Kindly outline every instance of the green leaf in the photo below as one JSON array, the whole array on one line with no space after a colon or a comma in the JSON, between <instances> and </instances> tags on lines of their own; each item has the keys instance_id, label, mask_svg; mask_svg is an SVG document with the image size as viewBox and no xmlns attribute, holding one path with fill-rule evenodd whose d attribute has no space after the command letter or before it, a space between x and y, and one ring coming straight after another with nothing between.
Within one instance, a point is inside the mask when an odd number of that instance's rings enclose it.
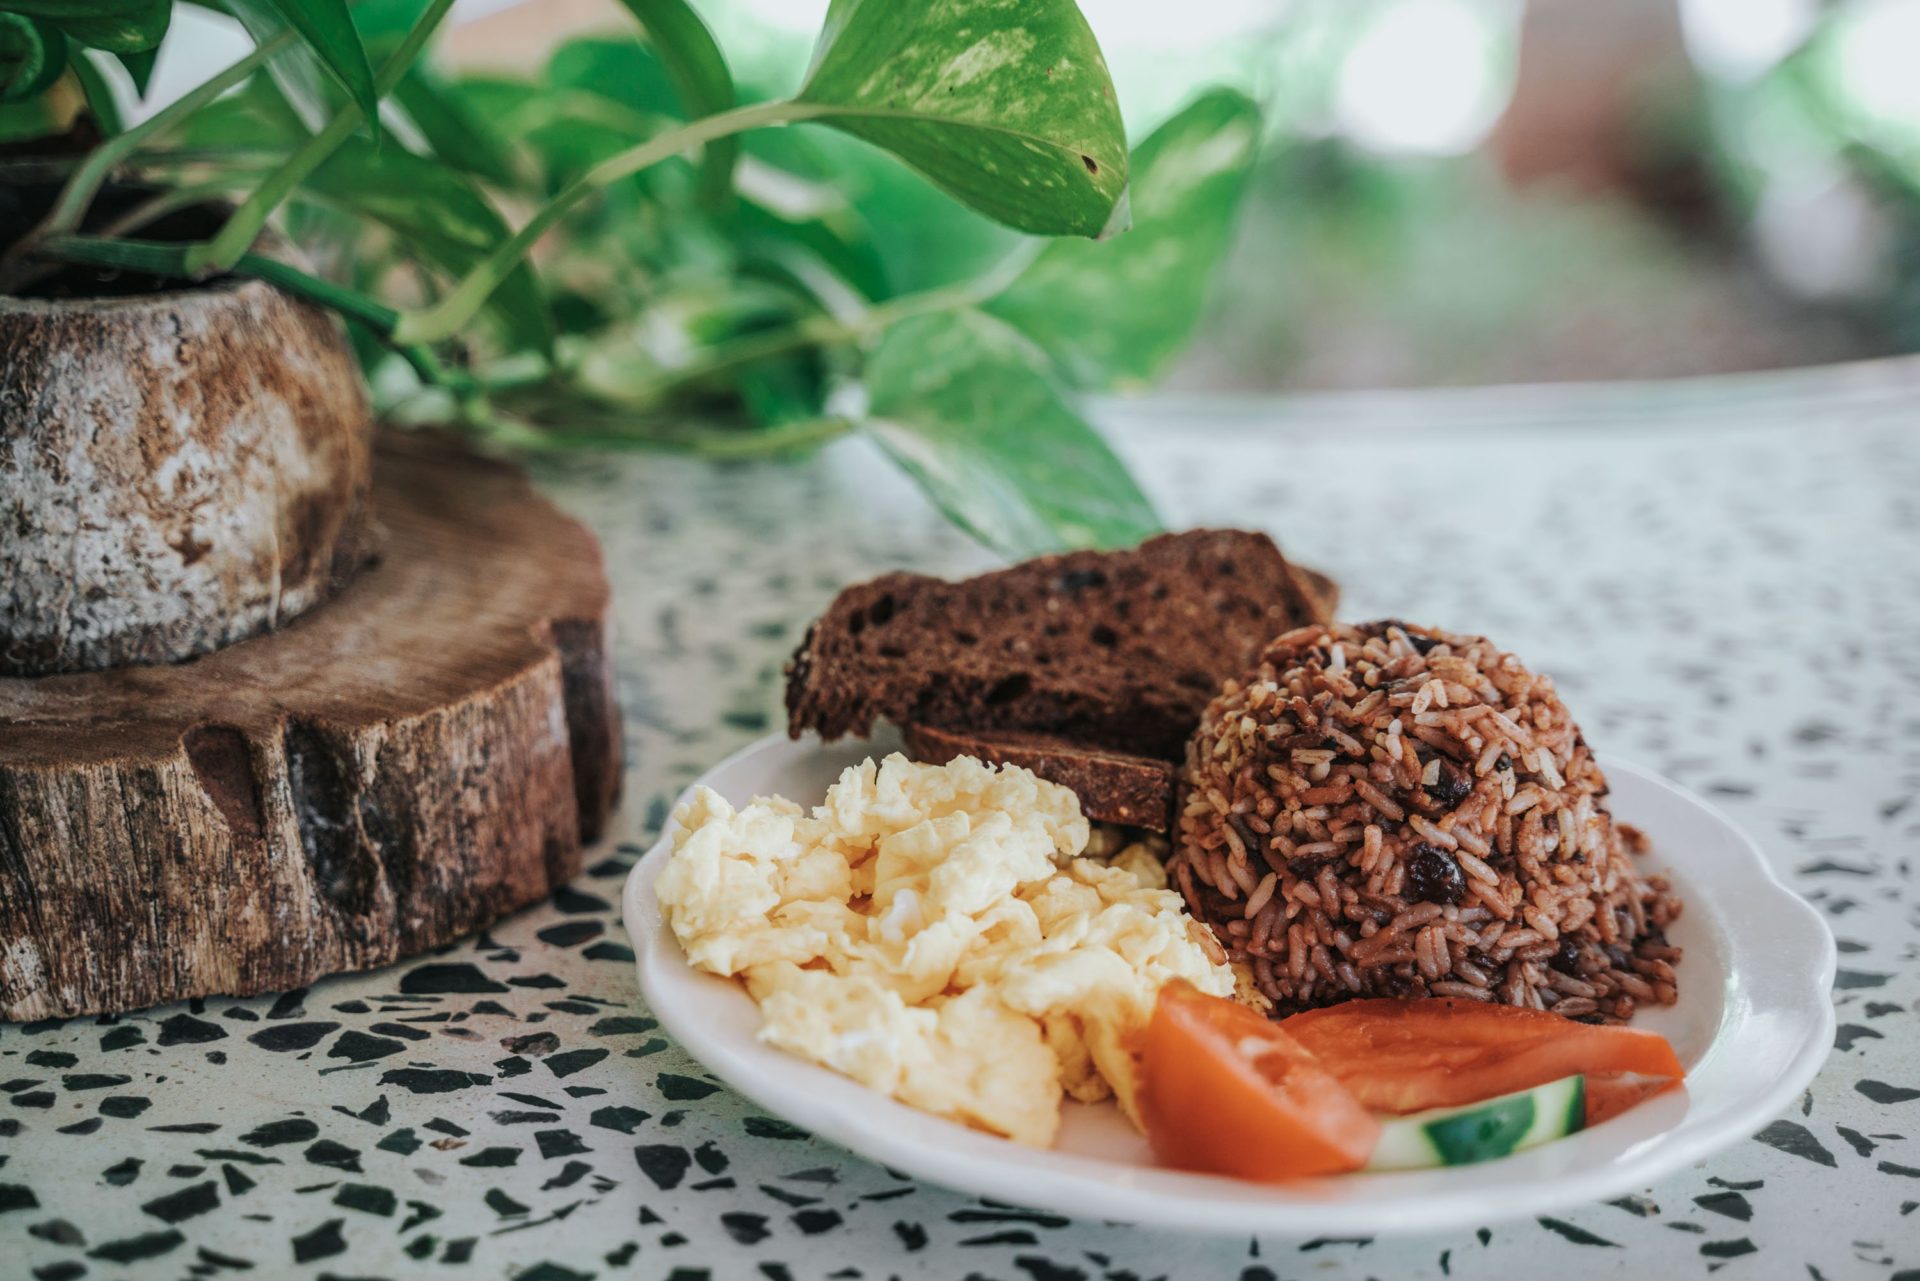
<instances>
[{"instance_id":1,"label":"green leaf","mask_svg":"<svg viewBox=\"0 0 1920 1281\"><path fill-rule=\"evenodd\" d=\"M292 27L363 113L370 130L378 134L378 95L367 53L344 0L264 0L288 26Z\"/></svg>"},{"instance_id":2,"label":"green leaf","mask_svg":"<svg viewBox=\"0 0 1920 1281\"><path fill-rule=\"evenodd\" d=\"M1021 241L1017 233L954 200L900 160L857 139L831 130L775 129L743 135L743 159L736 184L743 196L755 197L756 159L838 193L851 208L851 222L858 226L862 248L877 264L864 287L874 299L954 285L988 270Z\"/></svg>"},{"instance_id":3,"label":"green leaf","mask_svg":"<svg viewBox=\"0 0 1920 1281\"><path fill-rule=\"evenodd\" d=\"M137 96L144 99L156 63L157 47L135 52L114 54L132 80Z\"/></svg>"},{"instance_id":4,"label":"green leaf","mask_svg":"<svg viewBox=\"0 0 1920 1281\"><path fill-rule=\"evenodd\" d=\"M523 130L516 126L515 118L539 102L543 94L540 86L510 76L458 76L447 84L448 91L460 101L463 110L488 121L491 128L510 144L520 141Z\"/></svg>"},{"instance_id":5,"label":"green leaf","mask_svg":"<svg viewBox=\"0 0 1920 1281\"><path fill-rule=\"evenodd\" d=\"M548 90L533 89L531 97L512 113L518 137L542 162L550 191L647 138L672 127L682 112L660 59L636 39L590 37L566 42L553 53L545 72ZM631 175L619 184L610 203L618 203L621 193L644 193L654 186L661 173L657 170Z\"/></svg>"},{"instance_id":6,"label":"green leaf","mask_svg":"<svg viewBox=\"0 0 1920 1281\"><path fill-rule=\"evenodd\" d=\"M86 99L88 109L104 135L111 137L124 132L125 124L110 83L89 55L82 53L72 57L71 67Z\"/></svg>"},{"instance_id":7,"label":"green leaf","mask_svg":"<svg viewBox=\"0 0 1920 1281\"><path fill-rule=\"evenodd\" d=\"M488 182L508 188L520 185L508 147L487 119L472 111L463 98L451 92L446 84L427 67L414 67L402 78L393 96L438 158Z\"/></svg>"},{"instance_id":8,"label":"green leaf","mask_svg":"<svg viewBox=\"0 0 1920 1281\"><path fill-rule=\"evenodd\" d=\"M0 101L0 143L31 139L41 139L59 130L47 97L42 97L19 102Z\"/></svg>"},{"instance_id":9,"label":"green leaf","mask_svg":"<svg viewBox=\"0 0 1920 1281\"><path fill-rule=\"evenodd\" d=\"M307 135L291 107L268 86L257 81L210 103L188 116L173 132L172 140L184 148L206 150L258 150L287 149Z\"/></svg>"},{"instance_id":10,"label":"green leaf","mask_svg":"<svg viewBox=\"0 0 1920 1281\"><path fill-rule=\"evenodd\" d=\"M576 370L577 384L598 398L633 408L654 409L660 402L661 377L697 353L746 333L789 325L795 318L796 301L789 292L747 279L737 280L721 276L700 276L679 284L667 283L647 298L645 308L637 318L609 325L582 344ZM701 400L725 400L738 386L712 379L693 386L690 393Z\"/></svg>"},{"instance_id":11,"label":"green leaf","mask_svg":"<svg viewBox=\"0 0 1920 1281\"><path fill-rule=\"evenodd\" d=\"M391 51L426 12L430 0L348 0L353 25L369 55L370 60L377 61L380 55Z\"/></svg>"},{"instance_id":12,"label":"green leaf","mask_svg":"<svg viewBox=\"0 0 1920 1281\"><path fill-rule=\"evenodd\" d=\"M304 43L287 49L268 63L269 77L309 133L319 131L335 113L337 102L328 92L332 76L323 69L316 53ZM197 2L227 13L240 22L257 45L265 44L287 31L289 27L277 0L197 0Z\"/></svg>"},{"instance_id":13,"label":"green leaf","mask_svg":"<svg viewBox=\"0 0 1920 1281\"><path fill-rule=\"evenodd\" d=\"M1160 529L1154 509L1116 455L1068 403L1048 375L1045 360L1017 331L980 312L962 311L914 318L894 325L885 334L865 369L870 419L862 425L956 523L991 548L1013 559L1070 548L1130 546Z\"/></svg>"},{"instance_id":14,"label":"green leaf","mask_svg":"<svg viewBox=\"0 0 1920 1281\"><path fill-rule=\"evenodd\" d=\"M803 257L834 276L859 299L869 302L885 298L890 291L886 268L874 243L872 229L832 183L814 180L747 155L735 170L739 198L733 210L734 239L746 261L766 263L796 278L809 274ZM801 287L827 301L820 287L803 278L796 280Z\"/></svg>"},{"instance_id":15,"label":"green leaf","mask_svg":"<svg viewBox=\"0 0 1920 1281\"><path fill-rule=\"evenodd\" d=\"M393 229L406 250L454 276L463 274L511 234L500 213L457 171L396 146L377 146L364 139L352 138L337 151L305 182L304 189ZM551 316L533 270L523 262L491 298L488 309L498 320L511 346L549 350L553 337Z\"/></svg>"},{"instance_id":16,"label":"green leaf","mask_svg":"<svg viewBox=\"0 0 1920 1281\"><path fill-rule=\"evenodd\" d=\"M861 143L829 133L779 129L759 131L742 137L742 157L734 172L738 200L732 208L734 235L746 259L795 274L794 254L810 257L868 302L888 297L893 290L869 220L853 204L843 181L817 144L827 139L863 156L897 163ZM820 291L801 281L801 287L819 297ZM949 209L958 206L942 197Z\"/></svg>"},{"instance_id":17,"label":"green leaf","mask_svg":"<svg viewBox=\"0 0 1920 1281\"><path fill-rule=\"evenodd\" d=\"M156 48L165 36L171 18L172 0L6 0L6 10L44 19L79 44L116 53L134 53Z\"/></svg>"},{"instance_id":18,"label":"green leaf","mask_svg":"<svg viewBox=\"0 0 1920 1281\"><path fill-rule=\"evenodd\" d=\"M511 233L502 215L462 174L436 161L395 146L376 146L362 137L351 138L304 182L302 192L364 219L371 219L394 231L401 250L451 275L462 274ZM290 146L305 135L295 114L269 87L256 82L244 91L227 96L194 114L179 133L183 146L252 151ZM552 342L551 313L531 268L522 264L488 305L513 347L546 350Z\"/></svg>"},{"instance_id":19,"label":"green leaf","mask_svg":"<svg viewBox=\"0 0 1920 1281\"><path fill-rule=\"evenodd\" d=\"M654 51L633 37L589 36L570 40L557 47L549 58L544 73L545 83L556 89L582 90L644 115L683 119L684 111L668 77L665 66Z\"/></svg>"},{"instance_id":20,"label":"green leaf","mask_svg":"<svg viewBox=\"0 0 1920 1281\"><path fill-rule=\"evenodd\" d=\"M745 411L754 423L764 427L775 427L820 418L826 395L825 369L817 352L802 352L794 355L762 362L740 373L738 389Z\"/></svg>"},{"instance_id":21,"label":"green leaf","mask_svg":"<svg viewBox=\"0 0 1920 1281\"><path fill-rule=\"evenodd\" d=\"M1096 235L1116 229L1127 172L1125 137L1110 78L1096 40L1072 0L832 0L799 101L829 110L817 119L897 154L957 198L1007 225L1038 234Z\"/></svg>"},{"instance_id":22,"label":"green leaf","mask_svg":"<svg viewBox=\"0 0 1920 1281\"><path fill-rule=\"evenodd\" d=\"M662 61L687 118L692 119L717 114L735 106L736 94L730 70L709 29L685 0L621 0L624 5L640 21L654 50ZM732 171L739 151L738 139L727 137L707 144L701 157L700 198L710 208L722 207L732 188Z\"/></svg>"},{"instance_id":23,"label":"green leaf","mask_svg":"<svg viewBox=\"0 0 1920 1281\"><path fill-rule=\"evenodd\" d=\"M15 13L0 13L0 102L19 102L37 97L57 81L66 67L66 39L58 28Z\"/></svg>"},{"instance_id":24,"label":"green leaf","mask_svg":"<svg viewBox=\"0 0 1920 1281\"><path fill-rule=\"evenodd\" d=\"M892 156L845 138L818 132L825 141L841 144L839 178L849 189L856 208L870 227L893 293L902 294L944 287L974 278L997 263L1021 241L1016 233L944 194L920 174Z\"/></svg>"},{"instance_id":25,"label":"green leaf","mask_svg":"<svg viewBox=\"0 0 1920 1281\"><path fill-rule=\"evenodd\" d=\"M1140 385L1154 378L1186 342L1199 319L1220 261L1224 258L1258 145L1261 119L1255 103L1236 90L1210 90L1155 130L1134 152L1130 197L1135 224L1127 234L1101 243L1056 240L986 309L1017 327L1048 351L1073 383L1090 389Z\"/></svg>"},{"instance_id":26,"label":"green leaf","mask_svg":"<svg viewBox=\"0 0 1920 1281\"><path fill-rule=\"evenodd\" d=\"M498 186L511 187L520 184L505 139L489 119L472 108L468 101L423 61L407 69L393 90L390 98L404 111L434 154L442 160ZM428 0L362 0L352 7L352 17L371 63L377 66L395 54L428 9Z\"/></svg>"}]
</instances>

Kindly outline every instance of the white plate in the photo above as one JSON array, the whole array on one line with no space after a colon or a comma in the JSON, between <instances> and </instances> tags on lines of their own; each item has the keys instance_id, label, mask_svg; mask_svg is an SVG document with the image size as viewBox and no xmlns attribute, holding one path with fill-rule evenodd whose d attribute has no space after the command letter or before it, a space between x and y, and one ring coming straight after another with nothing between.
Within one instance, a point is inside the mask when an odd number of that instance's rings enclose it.
<instances>
[{"instance_id":1,"label":"white plate","mask_svg":"<svg viewBox=\"0 0 1920 1281\"><path fill-rule=\"evenodd\" d=\"M1670 938L1684 949L1677 1006L1643 1012L1634 1023L1666 1034L1689 1071L1687 1085L1568 1139L1472 1168L1355 1175L1269 1186L1162 1168L1113 1105L1069 1104L1056 1147L1040 1152L907 1107L843 1077L757 1042L758 1009L738 983L693 970L661 919L653 884L670 847L673 824L633 870L623 908L646 1000L666 1031L714 1073L765 1109L871 1160L971 1194L1093 1218L1197 1231L1305 1235L1415 1233L1533 1215L1633 1190L1754 1132L1789 1107L1829 1053L1835 1022L1829 996L1837 958L1825 921L1774 878L1754 843L1707 803L1640 768L1607 758L1613 812L1653 839L1649 868L1667 873L1687 907ZM891 739L828 745L769 736L714 767L701 781L738 805L757 795L779 794L815 803L846 765L895 749Z\"/></svg>"}]
</instances>

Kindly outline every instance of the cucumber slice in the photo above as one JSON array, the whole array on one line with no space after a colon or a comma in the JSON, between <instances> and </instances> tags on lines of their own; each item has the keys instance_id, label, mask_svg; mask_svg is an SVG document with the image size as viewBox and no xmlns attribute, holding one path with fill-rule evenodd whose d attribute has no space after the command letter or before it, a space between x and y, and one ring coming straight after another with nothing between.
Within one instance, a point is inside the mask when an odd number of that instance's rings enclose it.
<instances>
[{"instance_id":1,"label":"cucumber slice","mask_svg":"<svg viewBox=\"0 0 1920 1281\"><path fill-rule=\"evenodd\" d=\"M1550 1083L1462 1107L1438 1109L1384 1120L1379 1141L1366 1168L1373 1170L1409 1169L1468 1164L1500 1157L1576 1132L1584 1127L1584 1077L1575 1074Z\"/></svg>"}]
</instances>

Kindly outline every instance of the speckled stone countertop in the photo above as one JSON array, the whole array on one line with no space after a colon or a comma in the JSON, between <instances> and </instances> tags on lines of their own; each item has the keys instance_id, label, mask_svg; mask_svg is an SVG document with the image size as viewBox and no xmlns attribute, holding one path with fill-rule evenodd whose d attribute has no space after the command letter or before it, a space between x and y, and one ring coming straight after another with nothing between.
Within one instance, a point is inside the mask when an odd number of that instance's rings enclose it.
<instances>
[{"instance_id":1,"label":"speckled stone countertop","mask_svg":"<svg viewBox=\"0 0 1920 1281\"><path fill-rule=\"evenodd\" d=\"M1489 634L1556 676L1591 739L1707 794L1754 834L1781 873L1824 912L1840 941L1839 1038L1825 1070L1796 1107L1715 1159L1617 1200L1424 1238L1192 1239L989 1204L900 1178L754 1111L662 1037L642 1006L616 907L624 874L679 788L717 758L777 724L779 667L807 621L844 582L897 566L958 573L987 563L860 442L799 464L705 465L670 458L572 459L539 468L546 489L600 531L615 580L630 772L626 835L555 899L442 954L277 997L199 1002L120 1018L0 1026L0 1277L304 1276L1012 1278L1586 1277L1920 1278L1920 373L1885 366L1711 384L1115 407L1105 415L1173 523L1254 524L1345 584L1347 617L1387 613Z\"/></svg>"}]
</instances>

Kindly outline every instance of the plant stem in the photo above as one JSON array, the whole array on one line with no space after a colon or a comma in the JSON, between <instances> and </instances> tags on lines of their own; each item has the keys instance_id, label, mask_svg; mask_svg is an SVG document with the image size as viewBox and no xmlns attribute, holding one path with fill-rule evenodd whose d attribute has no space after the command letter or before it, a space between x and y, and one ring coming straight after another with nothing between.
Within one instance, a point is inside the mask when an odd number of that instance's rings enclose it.
<instances>
[{"instance_id":1,"label":"plant stem","mask_svg":"<svg viewBox=\"0 0 1920 1281\"><path fill-rule=\"evenodd\" d=\"M555 363L546 356L527 352L516 352L473 371L476 383L483 390L490 393L519 391L543 385L553 377Z\"/></svg>"},{"instance_id":2,"label":"plant stem","mask_svg":"<svg viewBox=\"0 0 1920 1281\"><path fill-rule=\"evenodd\" d=\"M781 424L748 432L706 432L681 438L667 437L663 440L669 447L685 449L701 457L719 460L746 460L783 454L824 444L852 432L853 424L846 419L837 417L822 417Z\"/></svg>"},{"instance_id":3,"label":"plant stem","mask_svg":"<svg viewBox=\"0 0 1920 1281\"><path fill-rule=\"evenodd\" d=\"M511 137L520 137L536 129L559 123L594 123L641 137L653 136L664 125L676 125L679 121L664 115L653 115L615 103L596 94L575 90L554 89L510 111L498 123L500 130Z\"/></svg>"},{"instance_id":4,"label":"plant stem","mask_svg":"<svg viewBox=\"0 0 1920 1281\"><path fill-rule=\"evenodd\" d=\"M168 278L189 279L184 265L188 246L176 243L83 236L57 236L46 241L36 252L59 261L116 267ZM397 312L366 296L264 255L247 253L235 265L233 273L259 279L331 309L384 335L390 335Z\"/></svg>"},{"instance_id":5,"label":"plant stem","mask_svg":"<svg viewBox=\"0 0 1920 1281\"><path fill-rule=\"evenodd\" d=\"M349 100L319 132L310 137L254 190L210 241L190 246L186 258L187 269L194 278L229 270L250 248L271 215L293 190L334 154L365 118L361 107ZM375 78L376 93L382 98L391 93L424 48L433 31L450 7L453 0L433 0L396 50L381 66Z\"/></svg>"},{"instance_id":6,"label":"plant stem","mask_svg":"<svg viewBox=\"0 0 1920 1281\"><path fill-rule=\"evenodd\" d=\"M0 268L27 260L42 241L73 232L79 225L97 192L113 169L131 156L141 145L178 124L244 80L294 42L295 36L291 29L271 39L146 120L99 144L74 171L47 216L0 257ZM11 271L0 270L0 292L14 286Z\"/></svg>"},{"instance_id":7,"label":"plant stem","mask_svg":"<svg viewBox=\"0 0 1920 1281\"><path fill-rule=\"evenodd\" d=\"M248 252L234 264L233 274L256 278L329 309L362 326L389 343L397 312L366 296L306 272L277 259ZM174 243L64 235L47 241L37 252L50 259L135 270L153 275L186 279L186 246ZM475 379L460 371L449 370L425 347L394 344L395 350L414 368L424 382L460 393L476 389Z\"/></svg>"},{"instance_id":8,"label":"plant stem","mask_svg":"<svg viewBox=\"0 0 1920 1281\"><path fill-rule=\"evenodd\" d=\"M695 121L679 129L659 135L602 162L563 188L508 240L473 268L440 302L424 310L403 312L392 337L403 343L432 343L451 336L476 315L491 294L514 272L541 236L569 211L591 195L631 175L692 148L754 128L784 124L822 114L826 109L789 100L749 105Z\"/></svg>"},{"instance_id":9,"label":"plant stem","mask_svg":"<svg viewBox=\"0 0 1920 1281\"><path fill-rule=\"evenodd\" d=\"M511 442L539 452L561 452L584 448L612 448L688 454L717 461L747 461L778 456L828 443L855 430L849 420L831 416L801 420L755 430L718 430L665 425L635 424L629 420L595 422L590 415L587 426L548 427L537 421L521 426Z\"/></svg>"},{"instance_id":10,"label":"plant stem","mask_svg":"<svg viewBox=\"0 0 1920 1281\"><path fill-rule=\"evenodd\" d=\"M264 146L251 147L237 146L209 148L183 148L160 147L145 149L139 158L142 172L163 166L185 168L197 165L215 165L226 166L235 161L242 161L257 165L264 171L270 164L285 160L285 148L270 149Z\"/></svg>"},{"instance_id":11,"label":"plant stem","mask_svg":"<svg viewBox=\"0 0 1920 1281\"><path fill-rule=\"evenodd\" d=\"M423 384L452 390L462 394L477 391L474 379L463 373L447 369L434 354L431 348L423 345L397 346L392 348L410 365Z\"/></svg>"}]
</instances>

